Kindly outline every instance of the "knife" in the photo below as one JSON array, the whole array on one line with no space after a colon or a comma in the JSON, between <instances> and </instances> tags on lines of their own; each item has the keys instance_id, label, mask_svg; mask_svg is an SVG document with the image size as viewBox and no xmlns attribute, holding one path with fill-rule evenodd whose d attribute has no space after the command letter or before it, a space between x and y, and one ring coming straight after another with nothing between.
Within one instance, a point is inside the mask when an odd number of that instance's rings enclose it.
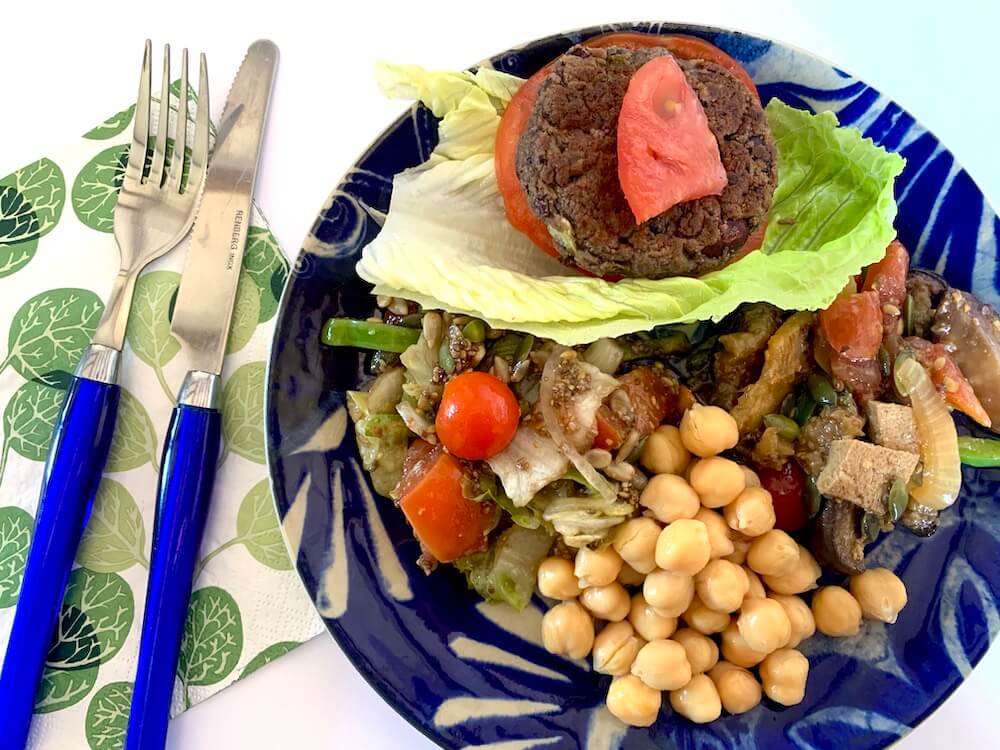
<instances>
[{"instance_id":1,"label":"knife","mask_svg":"<svg viewBox=\"0 0 1000 750\"><path fill-rule=\"evenodd\" d=\"M178 654L192 586L192 578L213 486L220 445L222 418L219 409L221 374L250 217L256 173L278 57L278 47L268 40L252 43L233 83L221 119L176 300L171 331L186 350L191 368L183 380L165 441L157 499L149 577L136 677L125 744L126 750L160 750L165 744Z\"/></svg>"}]
</instances>

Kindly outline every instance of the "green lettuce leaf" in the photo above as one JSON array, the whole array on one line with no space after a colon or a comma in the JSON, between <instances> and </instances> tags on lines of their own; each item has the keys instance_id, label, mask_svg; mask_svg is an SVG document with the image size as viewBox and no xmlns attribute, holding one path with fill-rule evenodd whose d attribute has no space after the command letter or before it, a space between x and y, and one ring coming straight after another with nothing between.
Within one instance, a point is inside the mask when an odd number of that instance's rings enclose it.
<instances>
[{"instance_id":1,"label":"green lettuce leaf","mask_svg":"<svg viewBox=\"0 0 1000 750\"><path fill-rule=\"evenodd\" d=\"M905 164L901 157L876 146L853 128L840 128L833 113L813 115L773 100L765 109L778 149L778 182L762 249L721 270L696 279L680 277L659 280L629 279L616 283L575 275L540 251L507 222L493 169L493 141L500 113L513 88L512 77L492 71L473 73L429 73L411 65L382 68L383 87L389 94L420 97L442 119L439 145L426 163L396 175L388 218L377 238L366 247L356 269L361 277L374 284L376 293L412 299L424 306L478 316L494 327L522 331L570 345L646 330L658 325L721 319L743 302L765 301L785 309L818 309L827 306L853 275L880 258L895 235L893 183Z\"/></svg>"},{"instance_id":2,"label":"green lettuce leaf","mask_svg":"<svg viewBox=\"0 0 1000 750\"><path fill-rule=\"evenodd\" d=\"M535 589L538 566L547 555L553 543L553 537L544 529L530 529L515 525L501 532L488 551L466 556L455 561L455 566L466 575L470 587L477 591L486 601L495 603L504 602L520 610L527 606Z\"/></svg>"}]
</instances>

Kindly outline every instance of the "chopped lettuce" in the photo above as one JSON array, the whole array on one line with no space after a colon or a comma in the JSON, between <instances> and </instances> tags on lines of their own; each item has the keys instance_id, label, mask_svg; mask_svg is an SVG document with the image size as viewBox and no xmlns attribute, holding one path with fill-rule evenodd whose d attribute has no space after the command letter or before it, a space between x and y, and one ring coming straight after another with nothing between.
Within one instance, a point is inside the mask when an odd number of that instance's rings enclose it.
<instances>
[{"instance_id":1,"label":"chopped lettuce","mask_svg":"<svg viewBox=\"0 0 1000 750\"><path fill-rule=\"evenodd\" d=\"M494 473L487 471L482 471L479 476L476 489L478 493L474 500L491 500L505 512L509 515L513 523L527 529L536 529L544 527L551 531L550 527L542 518L540 510L531 503L518 507L507 495Z\"/></svg>"},{"instance_id":2,"label":"chopped lettuce","mask_svg":"<svg viewBox=\"0 0 1000 750\"><path fill-rule=\"evenodd\" d=\"M555 495L553 496L539 496L538 503L543 506L542 516L555 530L568 546L579 548L605 539L611 529L618 525L632 515L635 509L631 503L614 499L608 500L596 495L581 496L569 495Z\"/></svg>"},{"instance_id":3,"label":"chopped lettuce","mask_svg":"<svg viewBox=\"0 0 1000 750\"><path fill-rule=\"evenodd\" d=\"M402 387L403 393L411 400L415 402L425 388L431 384L433 369L438 363L436 351L430 349L422 335L417 342L406 349L400 356L400 361L404 367L405 375L405 381Z\"/></svg>"},{"instance_id":4,"label":"chopped lettuce","mask_svg":"<svg viewBox=\"0 0 1000 750\"><path fill-rule=\"evenodd\" d=\"M402 475L403 464L408 445L409 431L401 418L395 413L380 413L370 408L370 396L368 392L348 391L347 396L348 411L354 423L356 439L363 466L370 474L373 486L378 493L388 496L398 483Z\"/></svg>"},{"instance_id":5,"label":"chopped lettuce","mask_svg":"<svg viewBox=\"0 0 1000 750\"><path fill-rule=\"evenodd\" d=\"M423 100L441 120L439 144L428 161L395 177L389 213L380 235L367 246L357 267L359 275L374 284L376 293L405 297L428 307L476 315L494 327L522 331L572 345L649 329L657 325L721 319L743 302L766 301L786 309L817 309L827 306L851 276L880 258L894 235L893 181L903 168L903 158L876 146L853 128L840 128L833 113L813 115L772 100L765 109L778 149L778 183L762 249L721 270L696 279L680 277L657 280L629 279L616 283L575 275L537 248L507 222L493 167L493 145L499 115L519 80L487 69L471 73L435 73L413 66L381 66L379 76L387 94Z\"/></svg>"},{"instance_id":6,"label":"chopped lettuce","mask_svg":"<svg viewBox=\"0 0 1000 750\"><path fill-rule=\"evenodd\" d=\"M548 553L553 543L553 537L544 529L529 529L514 525L497 536L490 549L484 552L466 556L455 561L455 566L466 575L469 585L487 601L496 603L505 602L518 609L524 609L530 601L535 588L538 566Z\"/></svg>"},{"instance_id":7,"label":"chopped lettuce","mask_svg":"<svg viewBox=\"0 0 1000 750\"><path fill-rule=\"evenodd\" d=\"M511 441L503 451L487 460L490 467L500 480L504 490L515 507L525 507L542 488L563 477L569 466L569 460L550 438L543 436L533 428L520 425Z\"/></svg>"}]
</instances>

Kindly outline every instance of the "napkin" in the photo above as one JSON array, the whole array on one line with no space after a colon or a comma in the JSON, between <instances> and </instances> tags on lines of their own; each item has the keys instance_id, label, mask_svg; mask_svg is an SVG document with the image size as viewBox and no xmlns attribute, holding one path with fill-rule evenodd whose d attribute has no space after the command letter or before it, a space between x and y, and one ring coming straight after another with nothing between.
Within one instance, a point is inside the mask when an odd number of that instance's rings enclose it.
<instances>
[{"instance_id":1,"label":"napkin","mask_svg":"<svg viewBox=\"0 0 1000 750\"><path fill-rule=\"evenodd\" d=\"M22 577L49 442L69 378L99 319L118 265L118 250L112 234L114 210L126 160L134 106L108 118L81 137L0 179L0 659L6 649ZM136 286L121 371L121 403L110 457L67 589L56 634L36 701L30 748L111 750L122 747L141 632L161 449L177 390L187 368L183 350L168 329L187 242L147 267ZM261 213L254 208L224 365L222 406L224 442L179 659L172 716L204 700L319 633L324 628L291 563L280 532L267 477L263 423L265 364L288 263ZM91 627L101 645L98 654L74 646ZM176 120L180 84L175 82L168 97L168 116ZM194 94L188 91L190 118L194 119ZM158 96L153 105L154 122L161 112Z\"/></svg>"}]
</instances>

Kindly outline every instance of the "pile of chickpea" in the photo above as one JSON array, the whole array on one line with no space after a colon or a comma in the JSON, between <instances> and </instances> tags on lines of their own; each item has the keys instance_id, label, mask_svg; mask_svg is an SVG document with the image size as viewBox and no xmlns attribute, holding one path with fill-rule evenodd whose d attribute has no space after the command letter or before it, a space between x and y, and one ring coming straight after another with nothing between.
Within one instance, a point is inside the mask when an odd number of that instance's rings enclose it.
<instances>
[{"instance_id":1,"label":"pile of chickpea","mask_svg":"<svg viewBox=\"0 0 1000 750\"><path fill-rule=\"evenodd\" d=\"M546 650L580 660L591 654L595 671L613 677L606 699L610 712L628 725L649 726L657 719L665 690L674 711L694 722L705 723L719 718L723 709L735 715L757 706L763 694L781 705L795 705L804 698L809 663L796 647L818 631L829 636L850 636L859 632L862 616L892 624L907 601L904 583L888 569L871 569L850 579L850 589L828 585L812 594L811 605L798 595L815 589L822 570L809 551L786 533L776 528L771 494L761 487L754 471L718 454L736 446L739 436L735 420L721 407L695 405L685 412L679 426L661 425L642 447L641 463L652 475L639 500L645 513L618 526L608 547L579 549L574 560L553 556L541 562L537 583L541 595L561 601L545 614L541 629ZM630 596L626 586L642 589ZM595 621L607 622L598 632Z\"/></svg>"}]
</instances>

